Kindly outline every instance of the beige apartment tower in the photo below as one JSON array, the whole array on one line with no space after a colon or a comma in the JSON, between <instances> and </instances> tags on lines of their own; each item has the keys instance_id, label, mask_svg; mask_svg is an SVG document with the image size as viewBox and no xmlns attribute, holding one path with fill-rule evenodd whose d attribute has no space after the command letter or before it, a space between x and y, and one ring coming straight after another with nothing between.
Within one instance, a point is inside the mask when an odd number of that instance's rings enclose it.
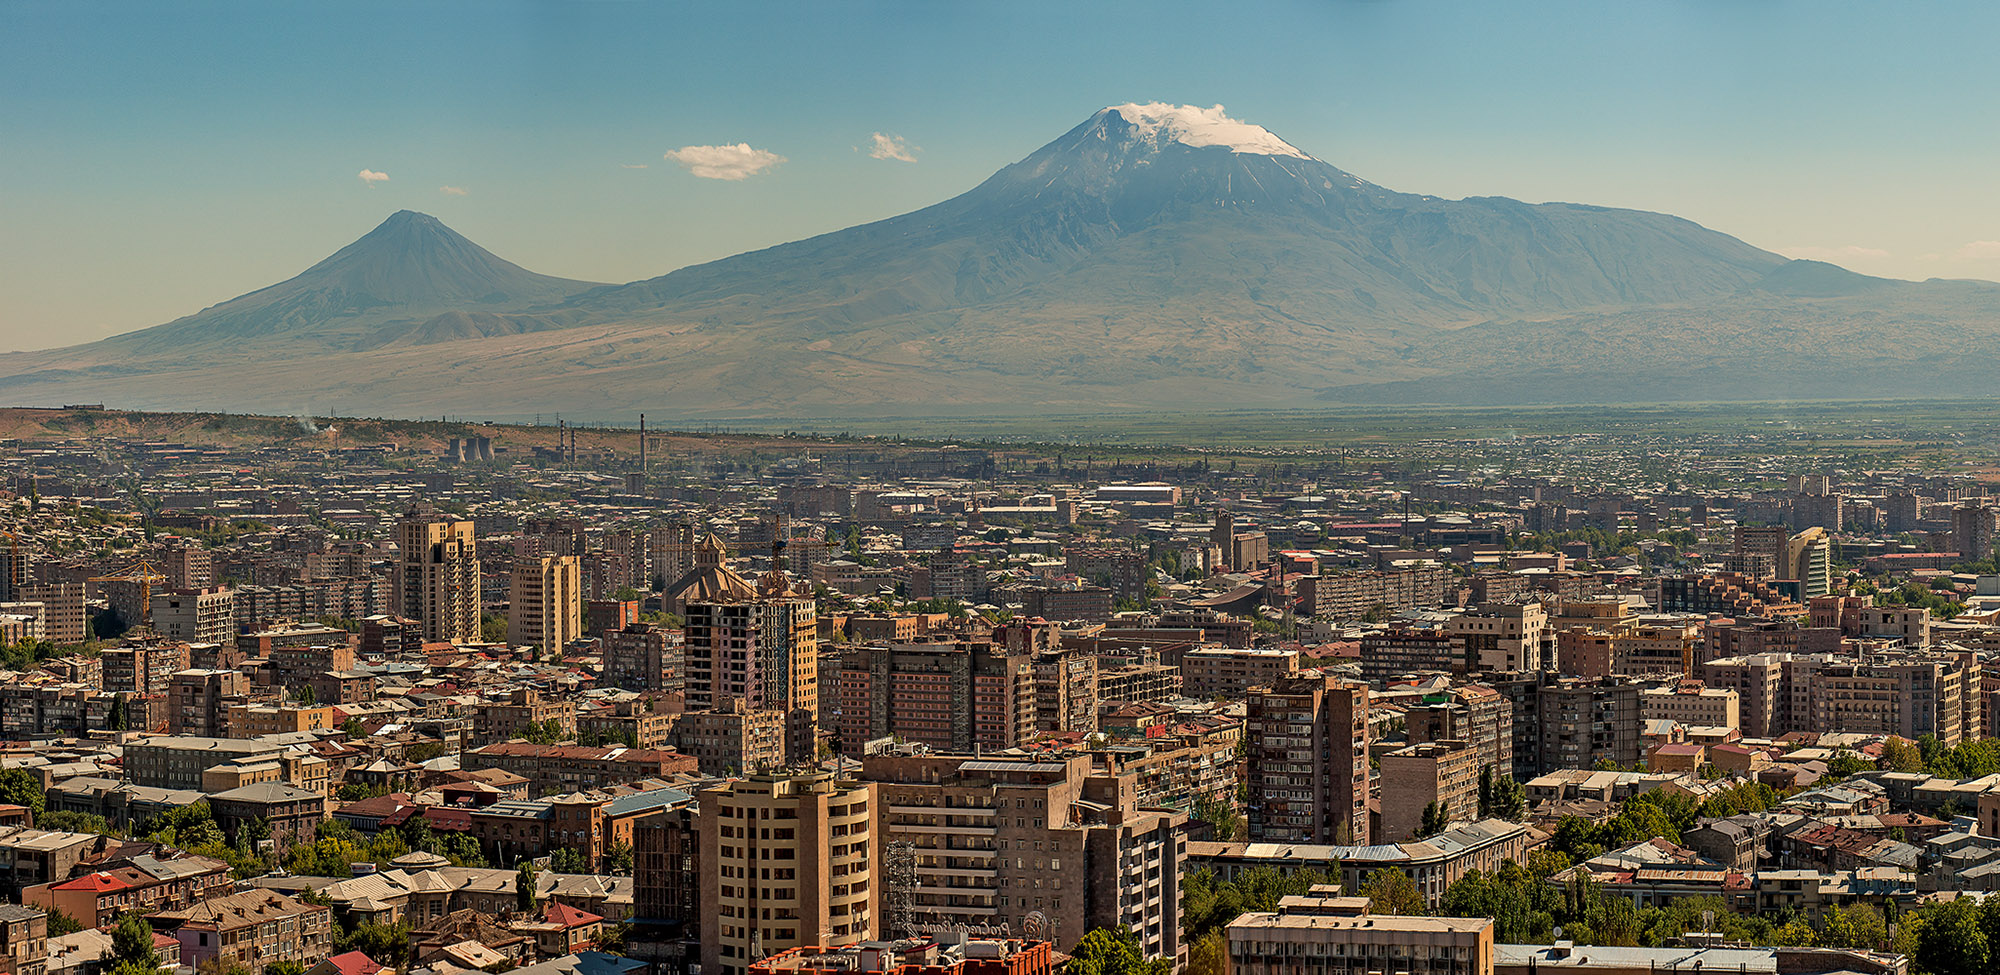
<instances>
[{"instance_id":1,"label":"beige apartment tower","mask_svg":"<svg viewBox=\"0 0 2000 975\"><path fill-rule=\"evenodd\" d=\"M441 521L433 510L413 506L399 526L400 562L400 615L419 621L426 641L473 642L481 638L481 569L477 554L474 526L470 521Z\"/></svg>"},{"instance_id":2,"label":"beige apartment tower","mask_svg":"<svg viewBox=\"0 0 2000 975\"><path fill-rule=\"evenodd\" d=\"M547 650L559 649L583 635L583 612L580 559L573 555L544 555L514 562L511 573L508 640L514 644L532 645Z\"/></svg>"},{"instance_id":3,"label":"beige apartment tower","mask_svg":"<svg viewBox=\"0 0 2000 975\"><path fill-rule=\"evenodd\" d=\"M706 975L744 975L754 962L793 947L846 945L875 939L880 887L875 878L874 789L870 785L838 780L830 772L799 775L756 775L699 792L701 971Z\"/></svg>"}]
</instances>

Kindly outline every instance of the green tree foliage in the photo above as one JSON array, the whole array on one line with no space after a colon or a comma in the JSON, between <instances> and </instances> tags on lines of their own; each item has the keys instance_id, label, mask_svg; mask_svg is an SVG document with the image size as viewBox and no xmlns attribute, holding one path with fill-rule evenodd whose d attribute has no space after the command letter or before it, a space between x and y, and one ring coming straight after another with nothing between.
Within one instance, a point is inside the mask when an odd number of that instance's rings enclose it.
<instances>
[{"instance_id":1,"label":"green tree foliage","mask_svg":"<svg viewBox=\"0 0 2000 975\"><path fill-rule=\"evenodd\" d=\"M390 925L369 923L356 925L350 929L345 928L336 934L335 943L336 953L359 950L378 963L400 967L407 961L411 953L410 928L406 921Z\"/></svg>"},{"instance_id":2,"label":"green tree foliage","mask_svg":"<svg viewBox=\"0 0 2000 975\"><path fill-rule=\"evenodd\" d=\"M1881 910L1873 905L1864 902L1842 906L1826 912L1819 935L1819 944L1829 947L1874 950L1883 949L1888 936L1885 918Z\"/></svg>"},{"instance_id":3,"label":"green tree foliage","mask_svg":"<svg viewBox=\"0 0 2000 975\"><path fill-rule=\"evenodd\" d=\"M1925 767L1923 755L1915 744L1896 736L1885 739L1881 756L1877 761L1877 767L1883 770L1898 772L1923 772Z\"/></svg>"},{"instance_id":4,"label":"green tree foliage","mask_svg":"<svg viewBox=\"0 0 2000 975\"><path fill-rule=\"evenodd\" d=\"M559 847L551 852L549 859L549 870L553 873L578 874L590 872L584 853L574 847Z\"/></svg>"},{"instance_id":5,"label":"green tree foliage","mask_svg":"<svg viewBox=\"0 0 2000 975\"><path fill-rule=\"evenodd\" d=\"M1224 975L1226 964L1227 936L1224 930L1212 930L1190 944L1187 975Z\"/></svg>"},{"instance_id":6,"label":"green tree foliage","mask_svg":"<svg viewBox=\"0 0 2000 975\"><path fill-rule=\"evenodd\" d=\"M526 913L536 913L539 909L536 867L532 861L524 860L518 867L516 876L517 894L517 910Z\"/></svg>"},{"instance_id":7,"label":"green tree foliage","mask_svg":"<svg viewBox=\"0 0 2000 975\"><path fill-rule=\"evenodd\" d=\"M138 970L146 972L156 972L160 966L160 960L154 947L152 926L142 917L136 914L127 914L119 919L111 931L112 945L112 956L120 967L129 965Z\"/></svg>"},{"instance_id":8,"label":"green tree foliage","mask_svg":"<svg viewBox=\"0 0 2000 975\"><path fill-rule=\"evenodd\" d=\"M1926 905L1916 916L1912 956L1913 970L1933 975L1987 975L1991 956L1989 941L1981 917L1987 910L1967 899L1960 898Z\"/></svg>"},{"instance_id":9,"label":"green tree foliage","mask_svg":"<svg viewBox=\"0 0 2000 975\"><path fill-rule=\"evenodd\" d=\"M1128 931L1097 928L1086 934L1072 951L1071 960L1065 970L1066 975L1172 975L1174 964L1171 958L1145 959L1134 935Z\"/></svg>"},{"instance_id":10,"label":"green tree foliage","mask_svg":"<svg viewBox=\"0 0 2000 975\"><path fill-rule=\"evenodd\" d=\"M1225 842L1236 839L1244 830L1244 819L1233 802L1211 795L1197 796L1191 806L1191 814L1193 818L1209 824L1213 830L1215 840Z\"/></svg>"},{"instance_id":11,"label":"green tree foliage","mask_svg":"<svg viewBox=\"0 0 2000 975\"><path fill-rule=\"evenodd\" d=\"M51 831L89 833L113 837L123 837L123 833L112 827L104 817L99 815L58 810L48 812L36 818L36 828Z\"/></svg>"},{"instance_id":12,"label":"green tree foliage","mask_svg":"<svg viewBox=\"0 0 2000 975\"><path fill-rule=\"evenodd\" d=\"M1917 750L1923 761L1923 771L1946 778L1962 779L1982 777L2000 772L2000 739L1984 738L1966 742L1950 747L1943 746L1934 736L1926 735L1917 740Z\"/></svg>"},{"instance_id":13,"label":"green tree foliage","mask_svg":"<svg viewBox=\"0 0 2000 975\"><path fill-rule=\"evenodd\" d=\"M35 817L40 817L46 806L47 794L38 777L23 769L8 769L0 772L0 802L29 808Z\"/></svg>"},{"instance_id":14,"label":"green tree foliage","mask_svg":"<svg viewBox=\"0 0 2000 975\"><path fill-rule=\"evenodd\" d=\"M1399 869L1392 867L1374 870L1368 874L1358 893L1369 899L1371 913L1391 915L1423 915L1429 913L1423 896L1409 876Z\"/></svg>"},{"instance_id":15,"label":"green tree foliage","mask_svg":"<svg viewBox=\"0 0 2000 975\"><path fill-rule=\"evenodd\" d=\"M281 960L264 965L263 975L304 975L306 967L302 962L295 960Z\"/></svg>"},{"instance_id":16,"label":"green tree foliage","mask_svg":"<svg viewBox=\"0 0 2000 975\"><path fill-rule=\"evenodd\" d=\"M515 736L535 744L555 744L573 739L574 735L564 725L559 719L552 718L542 722L530 722L522 726Z\"/></svg>"},{"instance_id":17,"label":"green tree foliage","mask_svg":"<svg viewBox=\"0 0 2000 975\"><path fill-rule=\"evenodd\" d=\"M1565 817L1558 822L1549 847L1578 862L1657 837L1676 839L1701 818L1718 818L1768 810L1780 800L1777 791L1764 783L1744 782L1722 790L1699 804L1683 793L1655 790L1628 798L1622 805L1619 813L1600 825L1577 817Z\"/></svg>"},{"instance_id":18,"label":"green tree foliage","mask_svg":"<svg viewBox=\"0 0 2000 975\"><path fill-rule=\"evenodd\" d=\"M1316 870L1301 870L1287 875L1268 867L1257 867L1239 874L1234 882L1219 882L1211 871L1203 869L1186 874L1182 882L1183 934L1191 944L1209 933L1220 931L1245 912L1266 912L1275 910L1281 897L1306 894L1314 886L1334 883L1332 879Z\"/></svg>"},{"instance_id":19,"label":"green tree foliage","mask_svg":"<svg viewBox=\"0 0 2000 975\"><path fill-rule=\"evenodd\" d=\"M82 930L82 924L76 919L57 907L51 907L47 913L47 932L49 936L54 937L73 933Z\"/></svg>"},{"instance_id":20,"label":"green tree foliage","mask_svg":"<svg viewBox=\"0 0 2000 975\"><path fill-rule=\"evenodd\" d=\"M1447 806L1439 801L1433 799L1422 811L1420 824L1414 838L1423 839L1442 833L1449 825L1450 817Z\"/></svg>"},{"instance_id":21,"label":"green tree foliage","mask_svg":"<svg viewBox=\"0 0 2000 975\"><path fill-rule=\"evenodd\" d=\"M631 844L622 842L613 842L607 848L602 869L607 873L620 876L631 876L634 870L634 854Z\"/></svg>"}]
</instances>

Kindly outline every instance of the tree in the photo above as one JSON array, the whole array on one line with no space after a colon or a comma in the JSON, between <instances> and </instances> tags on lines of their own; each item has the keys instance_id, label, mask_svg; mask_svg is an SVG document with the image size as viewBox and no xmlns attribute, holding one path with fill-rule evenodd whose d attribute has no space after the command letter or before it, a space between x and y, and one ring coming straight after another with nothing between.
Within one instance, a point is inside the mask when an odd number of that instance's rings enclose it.
<instances>
[{"instance_id":1,"label":"tree","mask_svg":"<svg viewBox=\"0 0 2000 975\"><path fill-rule=\"evenodd\" d=\"M336 935L335 945L337 952L360 951L379 963L400 968L410 955L410 928L406 921L390 925L368 923L358 924L350 930L345 928Z\"/></svg>"},{"instance_id":2,"label":"tree","mask_svg":"<svg viewBox=\"0 0 2000 975\"><path fill-rule=\"evenodd\" d=\"M123 731L128 730L128 716L123 693L119 693L114 696L112 705L107 716L107 726L110 731Z\"/></svg>"},{"instance_id":3,"label":"tree","mask_svg":"<svg viewBox=\"0 0 2000 975\"><path fill-rule=\"evenodd\" d=\"M1359 894L1369 899L1371 913L1390 915L1423 915L1428 913L1424 897L1407 874L1397 867L1373 870L1362 885Z\"/></svg>"},{"instance_id":4,"label":"tree","mask_svg":"<svg viewBox=\"0 0 2000 975\"><path fill-rule=\"evenodd\" d=\"M539 908L536 868L532 860L524 860L519 866L516 877L518 910L524 913L536 913Z\"/></svg>"},{"instance_id":5,"label":"tree","mask_svg":"<svg viewBox=\"0 0 2000 975\"><path fill-rule=\"evenodd\" d=\"M1877 767L1884 770L1902 772L1920 772L1925 770L1925 763L1922 755L1916 746L1904 739L1892 736L1884 740L1881 758L1878 760Z\"/></svg>"},{"instance_id":6,"label":"tree","mask_svg":"<svg viewBox=\"0 0 2000 975\"><path fill-rule=\"evenodd\" d=\"M1210 931L1194 942L1190 948L1187 975L1224 975L1227 949L1227 937L1225 931L1219 929Z\"/></svg>"},{"instance_id":7,"label":"tree","mask_svg":"<svg viewBox=\"0 0 2000 975\"><path fill-rule=\"evenodd\" d=\"M580 874L589 872L589 866L582 851L572 847L559 847L551 852L549 859L549 868L552 873Z\"/></svg>"},{"instance_id":8,"label":"tree","mask_svg":"<svg viewBox=\"0 0 2000 975\"><path fill-rule=\"evenodd\" d=\"M630 876L634 872L634 854L631 844L620 841L611 843L607 848L602 869L611 875Z\"/></svg>"},{"instance_id":9,"label":"tree","mask_svg":"<svg viewBox=\"0 0 2000 975\"><path fill-rule=\"evenodd\" d=\"M1916 934L1912 968L1933 975L1986 975L1990 956L1989 945L1980 921L1978 908L1968 899L1958 898L1929 905L1921 912L1921 923Z\"/></svg>"},{"instance_id":10,"label":"tree","mask_svg":"<svg viewBox=\"0 0 2000 975\"><path fill-rule=\"evenodd\" d=\"M1167 958L1145 959L1135 935L1125 929L1116 932L1106 928L1096 928L1086 934L1078 943L1065 970L1066 975L1172 975L1173 961Z\"/></svg>"},{"instance_id":11,"label":"tree","mask_svg":"<svg viewBox=\"0 0 2000 975\"><path fill-rule=\"evenodd\" d=\"M16 768L0 771L0 802L29 808L34 817L40 817L45 809L47 797L46 791L37 777L25 770Z\"/></svg>"},{"instance_id":12,"label":"tree","mask_svg":"<svg viewBox=\"0 0 2000 975\"><path fill-rule=\"evenodd\" d=\"M51 907L48 911L47 921L48 935L54 937L74 933L83 929L81 923L58 907Z\"/></svg>"},{"instance_id":13,"label":"tree","mask_svg":"<svg viewBox=\"0 0 2000 975\"><path fill-rule=\"evenodd\" d=\"M137 970L150 973L159 970L159 958L155 949L153 928L144 918L136 914L127 914L120 919L112 929L112 956L121 968L128 965Z\"/></svg>"},{"instance_id":14,"label":"tree","mask_svg":"<svg viewBox=\"0 0 2000 975\"><path fill-rule=\"evenodd\" d=\"M1447 805L1437 800L1432 800L1422 811L1420 824L1415 834L1415 838L1424 839L1441 833L1448 827L1450 819Z\"/></svg>"},{"instance_id":15,"label":"tree","mask_svg":"<svg viewBox=\"0 0 2000 975\"><path fill-rule=\"evenodd\" d=\"M263 970L263 975L304 975L306 967L302 962L295 960L280 960L266 965Z\"/></svg>"},{"instance_id":16,"label":"tree","mask_svg":"<svg viewBox=\"0 0 2000 975\"><path fill-rule=\"evenodd\" d=\"M1830 947L1872 950L1880 950L1887 939L1886 922L1880 909L1870 904L1857 903L1839 907L1827 912L1819 940L1821 944ZM1986 916L1982 908L1982 922Z\"/></svg>"}]
</instances>

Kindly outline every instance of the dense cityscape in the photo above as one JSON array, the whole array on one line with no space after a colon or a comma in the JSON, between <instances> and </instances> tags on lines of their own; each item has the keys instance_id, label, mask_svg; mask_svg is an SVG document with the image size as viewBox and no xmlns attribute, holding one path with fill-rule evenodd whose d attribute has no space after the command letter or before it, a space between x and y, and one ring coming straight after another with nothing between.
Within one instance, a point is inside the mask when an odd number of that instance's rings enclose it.
<instances>
[{"instance_id":1,"label":"dense cityscape","mask_svg":"<svg viewBox=\"0 0 2000 975\"><path fill-rule=\"evenodd\" d=\"M1048 973L1695 971L1892 974L1983 970L2000 890L2000 575L1994 564L2000 503L1980 470L1897 469L1752 437L1530 436L1269 452L678 433L450 423L379 424L362 440L356 420L213 418L179 441L81 432L135 418L89 406L33 412L33 430L0 443L7 562L0 575L3 946L15 972L430 973Z\"/></svg>"}]
</instances>

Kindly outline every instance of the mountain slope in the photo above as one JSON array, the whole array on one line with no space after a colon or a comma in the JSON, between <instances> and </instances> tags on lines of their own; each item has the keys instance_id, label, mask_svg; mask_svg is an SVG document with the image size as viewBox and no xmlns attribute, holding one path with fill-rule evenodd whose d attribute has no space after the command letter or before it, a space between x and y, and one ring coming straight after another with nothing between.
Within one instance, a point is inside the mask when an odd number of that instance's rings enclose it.
<instances>
[{"instance_id":1,"label":"mountain slope","mask_svg":"<svg viewBox=\"0 0 2000 975\"><path fill-rule=\"evenodd\" d=\"M404 210L393 214L372 231L290 279L153 328L113 337L100 344L106 351L138 357L258 349L289 354L347 349L389 341L449 310L506 311L554 303L597 285L533 273L498 257L425 214Z\"/></svg>"},{"instance_id":2,"label":"mountain slope","mask_svg":"<svg viewBox=\"0 0 2000 975\"><path fill-rule=\"evenodd\" d=\"M915 212L622 285L598 287L534 275L489 254L428 218L405 213L295 279L167 325L83 347L0 359L0 397L19 402L101 400L125 406L321 411L512 416L543 412L785 417L1291 406L1319 401L1534 402L1640 398L1740 399L1856 392L1956 394L1991 362L1976 352L2000 335L2000 287L1970 282L1895 282L1778 256L1671 215L1563 203L1529 204L1498 198L1451 200L1387 190L1314 158L1271 133L1212 109L1154 104L1111 106L961 195Z\"/></svg>"},{"instance_id":3,"label":"mountain slope","mask_svg":"<svg viewBox=\"0 0 2000 975\"><path fill-rule=\"evenodd\" d=\"M1219 110L1127 105L1107 109L963 195L913 213L580 296L571 305L605 315L723 321L780 320L832 332L899 315L976 307L998 301L1082 299L1125 272L1145 275L1162 269L1161 242L1213 234L1244 247L1220 273L1235 280L1260 280L1303 303L1295 314L1326 324L1459 325L1499 314L1537 314L1604 305L1691 300L1728 294L1756 281L1784 260L1677 217L1563 204L1529 205L1497 198L1449 201L1386 190L1303 154L1260 128L1237 123L1252 149L1164 137L1181 125L1222 118ZM1169 270L1164 296L1189 292Z\"/></svg>"}]
</instances>

